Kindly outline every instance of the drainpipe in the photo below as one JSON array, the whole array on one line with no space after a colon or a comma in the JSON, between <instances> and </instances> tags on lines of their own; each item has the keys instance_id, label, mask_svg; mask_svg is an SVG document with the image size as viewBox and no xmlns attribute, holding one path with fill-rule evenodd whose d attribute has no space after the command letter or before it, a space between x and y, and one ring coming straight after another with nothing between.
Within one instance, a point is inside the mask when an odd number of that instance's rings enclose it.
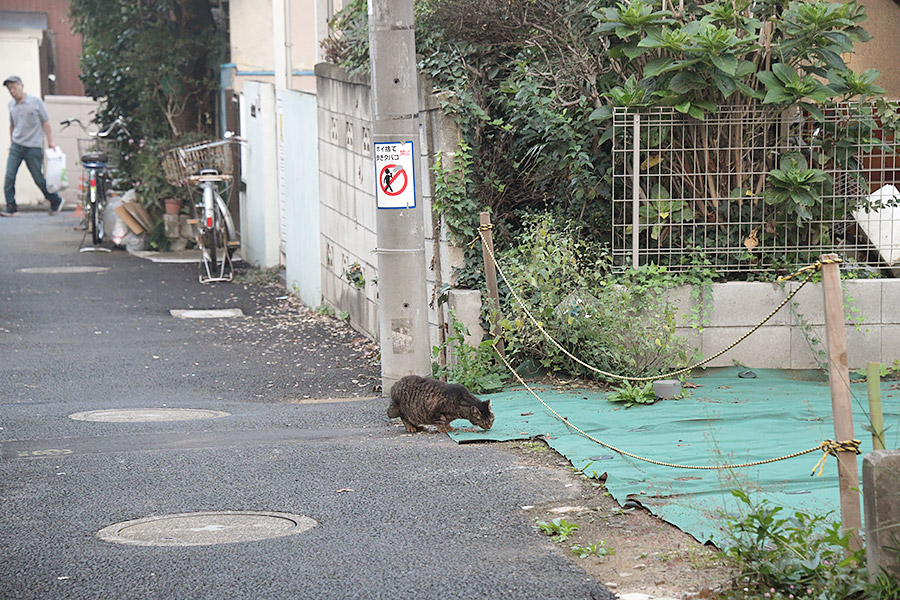
<instances>
[{"instance_id":1,"label":"drainpipe","mask_svg":"<svg viewBox=\"0 0 900 600\"><path fill-rule=\"evenodd\" d=\"M292 47L290 9L290 0L273 0L272 4L273 12L273 41L275 76L275 89L291 89L292 59Z\"/></svg>"}]
</instances>

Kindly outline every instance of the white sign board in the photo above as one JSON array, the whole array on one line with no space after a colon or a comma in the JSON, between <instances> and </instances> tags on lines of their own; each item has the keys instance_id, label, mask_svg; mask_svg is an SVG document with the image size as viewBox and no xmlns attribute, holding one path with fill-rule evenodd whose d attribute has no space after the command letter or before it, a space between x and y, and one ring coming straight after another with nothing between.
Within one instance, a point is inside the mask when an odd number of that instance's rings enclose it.
<instances>
[{"instance_id":1,"label":"white sign board","mask_svg":"<svg viewBox=\"0 0 900 600\"><path fill-rule=\"evenodd\" d=\"M416 204L415 184L413 168L414 146L413 141L390 143L374 143L376 178L376 204L378 209L396 209L415 208Z\"/></svg>"},{"instance_id":2,"label":"white sign board","mask_svg":"<svg viewBox=\"0 0 900 600\"><path fill-rule=\"evenodd\" d=\"M885 185L867 198L868 205L876 208L868 211L861 208L854 211L853 215L860 227L877 250L884 261L890 266L896 266L900 259L900 206L893 206L900 198L900 191L892 185Z\"/></svg>"}]
</instances>

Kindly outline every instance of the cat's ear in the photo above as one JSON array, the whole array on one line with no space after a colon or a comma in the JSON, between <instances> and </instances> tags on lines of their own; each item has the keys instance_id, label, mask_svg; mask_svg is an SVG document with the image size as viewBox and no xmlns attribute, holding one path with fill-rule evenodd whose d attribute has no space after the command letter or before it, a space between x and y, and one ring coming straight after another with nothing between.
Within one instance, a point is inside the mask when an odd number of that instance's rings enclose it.
<instances>
[{"instance_id":1,"label":"cat's ear","mask_svg":"<svg viewBox=\"0 0 900 600\"><path fill-rule=\"evenodd\" d=\"M486 404L488 408L490 408L491 402L489 399L485 401Z\"/></svg>"}]
</instances>

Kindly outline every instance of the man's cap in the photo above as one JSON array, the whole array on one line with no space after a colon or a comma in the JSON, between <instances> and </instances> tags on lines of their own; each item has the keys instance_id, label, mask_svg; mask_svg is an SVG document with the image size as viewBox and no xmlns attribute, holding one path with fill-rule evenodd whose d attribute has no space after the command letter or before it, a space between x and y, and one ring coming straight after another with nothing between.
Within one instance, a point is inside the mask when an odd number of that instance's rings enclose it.
<instances>
[{"instance_id":1,"label":"man's cap","mask_svg":"<svg viewBox=\"0 0 900 600\"><path fill-rule=\"evenodd\" d=\"M3 85L5 86L9 84L10 83L15 83L22 84L22 81L20 77L15 75L11 75L4 80Z\"/></svg>"}]
</instances>

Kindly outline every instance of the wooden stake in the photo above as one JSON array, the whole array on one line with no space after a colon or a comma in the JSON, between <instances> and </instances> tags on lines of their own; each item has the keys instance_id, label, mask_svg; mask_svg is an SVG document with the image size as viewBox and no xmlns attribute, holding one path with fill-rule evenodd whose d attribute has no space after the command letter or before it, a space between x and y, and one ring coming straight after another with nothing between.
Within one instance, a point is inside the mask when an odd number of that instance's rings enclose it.
<instances>
[{"instance_id":1,"label":"wooden stake","mask_svg":"<svg viewBox=\"0 0 900 600\"><path fill-rule=\"evenodd\" d=\"M881 393L881 364L876 362L869 362L867 366L867 373L868 395L870 421L872 430L873 450L885 450L884 428Z\"/></svg>"},{"instance_id":2,"label":"wooden stake","mask_svg":"<svg viewBox=\"0 0 900 600\"><path fill-rule=\"evenodd\" d=\"M842 442L854 439L848 363L846 347L846 337L839 263L831 263L822 265L827 345L829 360L829 378L831 393L835 441ZM862 550L862 544L860 536L861 516L859 494L859 474L856 453L840 450L837 455L839 482L841 518L843 531L851 533L850 551ZM835 253L821 256L822 261L837 260Z\"/></svg>"},{"instance_id":3,"label":"wooden stake","mask_svg":"<svg viewBox=\"0 0 900 600\"><path fill-rule=\"evenodd\" d=\"M491 334L497 341L497 348L503 355L504 347L500 324L499 295L497 282L496 267L493 261L494 251L492 240L492 228L489 212L483 210L480 214L480 223L482 235L482 246L486 283L488 289L492 329Z\"/></svg>"}]
</instances>

